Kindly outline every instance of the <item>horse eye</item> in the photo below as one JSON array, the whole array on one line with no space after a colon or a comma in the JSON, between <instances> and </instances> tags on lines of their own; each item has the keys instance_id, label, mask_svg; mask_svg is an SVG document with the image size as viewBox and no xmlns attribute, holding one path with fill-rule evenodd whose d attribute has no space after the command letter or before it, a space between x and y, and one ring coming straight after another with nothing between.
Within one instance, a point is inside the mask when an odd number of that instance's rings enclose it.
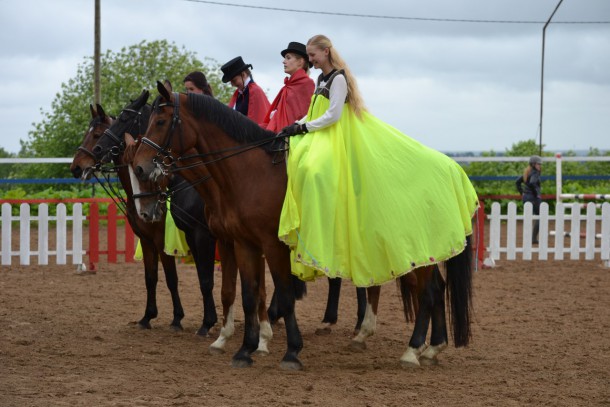
<instances>
[{"instance_id":1,"label":"horse eye","mask_svg":"<svg viewBox=\"0 0 610 407\"><path fill-rule=\"evenodd\" d=\"M165 124L166 120L165 119L161 119L157 121L157 126L163 126Z\"/></svg>"}]
</instances>

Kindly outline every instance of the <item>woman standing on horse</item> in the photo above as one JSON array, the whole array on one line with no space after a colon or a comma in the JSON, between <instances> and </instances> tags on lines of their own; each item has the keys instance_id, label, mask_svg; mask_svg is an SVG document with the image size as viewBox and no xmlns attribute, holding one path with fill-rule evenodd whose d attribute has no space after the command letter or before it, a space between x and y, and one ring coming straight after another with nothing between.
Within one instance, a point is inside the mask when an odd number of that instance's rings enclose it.
<instances>
[{"instance_id":1,"label":"woman standing on horse","mask_svg":"<svg viewBox=\"0 0 610 407\"><path fill-rule=\"evenodd\" d=\"M254 81L251 73L252 65L245 63L240 55L224 64L220 69L223 73L222 82L226 83L230 82L232 86L237 88L228 104L229 107L240 112L258 124L263 122L270 104L263 90Z\"/></svg>"},{"instance_id":2,"label":"woman standing on horse","mask_svg":"<svg viewBox=\"0 0 610 407\"><path fill-rule=\"evenodd\" d=\"M315 86L314 82L309 76L309 70L312 66L308 59L305 45L298 42L290 42L287 48L280 53L284 59L283 64L285 73L290 75L284 79L284 85L273 101L261 125L263 128L278 133L281 129L306 115Z\"/></svg>"},{"instance_id":3,"label":"woman standing on horse","mask_svg":"<svg viewBox=\"0 0 610 407\"><path fill-rule=\"evenodd\" d=\"M540 205L542 201L541 194L541 170L542 160L540 156L534 155L529 158L529 164L525 169L523 175L518 178L515 183L518 191L522 196L523 203L530 202L532 203L534 216L539 214ZM539 219L535 219L532 235L532 244L538 244L539 223Z\"/></svg>"},{"instance_id":4,"label":"woman standing on horse","mask_svg":"<svg viewBox=\"0 0 610 407\"><path fill-rule=\"evenodd\" d=\"M365 287L382 284L421 266L438 263L455 256L464 250L466 236L472 233L471 218L479 204L476 192L462 168L447 156L427 147L373 116L366 110L354 76L329 39L321 34L308 40L306 48L310 63L321 72L306 117L282 130L282 135L291 136L287 163L288 183L280 221L278 236L291 247L292 273L304 280L311 280L318 276L351 278L356 286Z\"/></svg>"}]
</instances>

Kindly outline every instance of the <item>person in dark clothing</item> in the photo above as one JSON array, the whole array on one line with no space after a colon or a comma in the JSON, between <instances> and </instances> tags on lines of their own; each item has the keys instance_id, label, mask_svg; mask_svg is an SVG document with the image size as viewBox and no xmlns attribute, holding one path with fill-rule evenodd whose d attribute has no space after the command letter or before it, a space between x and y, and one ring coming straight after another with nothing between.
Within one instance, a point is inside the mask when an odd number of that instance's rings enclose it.
<instances>
[{"instance_id":1,"label":"person in dark clothing","mask_svg":"<svg viewBox=\"0 0 610 407\"><path fill-rule=\"evenodd\" d=\"M524 171L523 175L518 178L515 183L517 189L522 196L522 203L531 202L533 206L533 211L534 215L539 215L540 205L542 201L541 194L541 170L542 160L540 156L535 155L530 157L528 166ZM535 219L532 237L532 244L538 244L539 223L539 219Z\"/></svg>"}]
</instances>

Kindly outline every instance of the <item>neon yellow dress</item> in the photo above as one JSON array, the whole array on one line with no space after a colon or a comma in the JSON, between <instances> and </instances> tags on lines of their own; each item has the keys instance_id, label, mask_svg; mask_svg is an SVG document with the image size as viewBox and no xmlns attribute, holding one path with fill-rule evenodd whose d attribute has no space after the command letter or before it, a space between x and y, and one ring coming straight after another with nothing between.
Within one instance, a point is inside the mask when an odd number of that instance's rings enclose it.
<instances>
[{"instance_id":1,"label":"neon yellow dress","mask_svg":"<svg viewBox=\"0 0 610 407\"><path fill-rule=\"evenodd\" d=\"M164 251L167 254L171 256L182 257L190 256L190 249L186 241L184 232L176 226L170 211L170 202L168 199L167 204L167 210L165 220ZM138 241L134 255L134 259L139 261L143 259L143 255L140 240Z\"/></svg>"},{"instance_id":2,"label":"neon yellow dress","mask_svg":"<svg viewBox=\"0 0 610 407\"><path fill-rule=\"evenodd\" d=\"M446 260L463 251L466 236L472 233L471 219L479 204L474 188L461 167L449 157L418 142L366 112L359 120L346 102L339 121L324 129L291 138L287 163L288 183L277 236L291 248L292 273L305 281L325 276L351 279L356 286L364 287L383 284L416 268ZM313 95L307 121L312 121L322 115L329 108L329 98Z\"/></svg>"}]
</instances>

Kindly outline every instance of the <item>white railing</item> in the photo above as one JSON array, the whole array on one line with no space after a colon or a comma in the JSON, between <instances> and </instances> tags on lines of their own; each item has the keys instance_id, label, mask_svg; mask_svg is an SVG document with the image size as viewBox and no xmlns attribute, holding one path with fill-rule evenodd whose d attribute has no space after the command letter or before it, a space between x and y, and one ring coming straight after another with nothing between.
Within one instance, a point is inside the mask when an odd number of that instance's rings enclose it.
<instances>
[{"instance_id":1,"label":"white railing","mask_svg":"<svg viewBox=\"0 0 610 407\"><path fill-rule=\"evenodd\" d=\"M490 223L488 252L489 256L485 263L493 263L504 255L506 260L516 260L518 253L523 260L532 260L535 253L538 260L548 260L550 256L555 260L563 260L565 254L569 254L569 260L594 260L599 259L603 261L605 266L610 266L610 203L605 202L599 211L594 203L589 203L583 215L580 203L564 204L558 204L554 215L549 215L548 203L543 202L540 207L540 215L533 215L533 208L531 203L525 203L523 215L517 215L517 203L509 202L506 215L501 213L501 205L497 202L492 204L491 213L488 217ZM532 236L533 224L536 219L540 221L538 245L532 244ZM518 223L522 223L522 237L517 236ZM570 208L569 214L564 213L565 206ZM549 244L552 238L554 245Z\"/></svg>"},{"instance_id":2,"label":"white railing","mask_svg":"<svg viewBox=\"0 0 610 407\"><path fill-rule=\"evenodd\" d=\"M1 213L2 225L1 223L2 235L0 254L1 254L1 265L11 265L12 257L19 257L21 265L30 265L30 259L37 256L39 265L49 265L49 257L55 257L55 264L61 265L66 264L67 256L72 256L72 264L78 265L82 264L85 253L83 249L83 224L86 218L83 214L81 202L73 204L73 215L67 215L66 205L62 203L56 204L56 216L50 216L48 211L49 205L45 203L38 205L38 216L31 216L30 205L26 203L20 205L19 216L13 216L11 205L3 202ZM19 222L19 250L12 250L12 222ZM31 242L31 231L35 221L38 225L38 239L37 250L33 250ZM52 221L56 226L56 235L54 239L50 239L49 232L49 226ZM71 221L72 231L72 246L68 249L68 225ZM56 243L53 251L50 246L51 240Z\"/></svg>"}]
</instances>

